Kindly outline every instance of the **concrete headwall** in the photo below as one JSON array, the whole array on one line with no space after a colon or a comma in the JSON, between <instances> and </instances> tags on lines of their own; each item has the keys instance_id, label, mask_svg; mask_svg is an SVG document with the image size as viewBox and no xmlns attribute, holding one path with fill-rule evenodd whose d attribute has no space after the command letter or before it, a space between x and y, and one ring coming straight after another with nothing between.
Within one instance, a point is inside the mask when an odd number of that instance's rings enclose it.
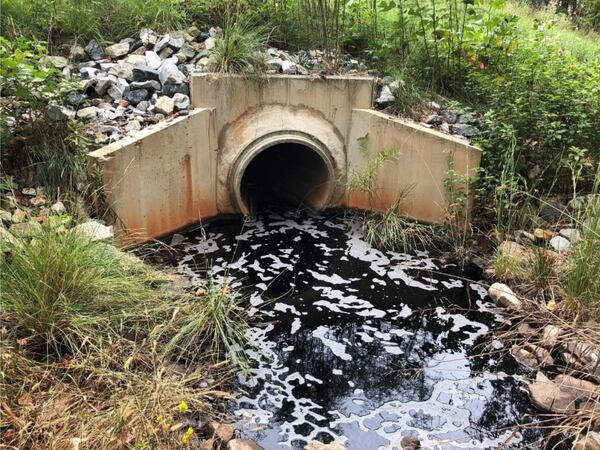
<instances>
[{"instance_id":1,"label":"concrete headwall","mask_svg":"<svg viewBox=\"0 0 600 450\"><path fill-rule=\"evenodd\" d=\"M216 168L216 146L211 124L213 111L206 109L196 109L187 116L153 125L139 132L135 136L113 143L89 154L90 159L102 166L105 193L115 218L118 237L122 242L140 242L172 232L178 229L198 222L205 218L214 216L218 213L215 188Z\"/></svg>"},{"instance_id":2,"label":"concrete headwall","mask_svg":"<svg viewBox=\"0 0 600 450\"><path fill-rule=\"evenodd\" d=\"M319 206L348 206L371 210L384 210L394 203L401 191L410 192L401 204L401 213L420 221L433 222L444 220L447 202L445 184L450 168L459 176L472 174L479 164L480 150L458 139L371 109L374 84L372 77L326 77L270 76L262 80L211 74L194 74L192 78L192 110L189 115L148 127L133 137L116 142L90 154L90 158L102 166L105 193L116 218L116 225L122 241L139 242L166 234L222 213L247 212L239 191L240 181L248 164L262 151L283 143L300 144L315 151L323 161L330 178L327 190L319 194ZM378 171L372 195L346 191L348 173L364 169L373 155L390 148L398 149L398 157L385 163Z\"/></svg>"},{"instance_id":3,"label":"concrete headwall","mask_svg":"<svg viewBox=\"0 0 600 450\"><path fill-rule=\"evenodd\" d=\"M398 153L396 158L387 160L379 170L371 193L347 192L345 202L346 206L369 210L384 210L394 203L401 193L407 193L399 208L403 215L425 222L435 222L442 221L447 213L447 190L445 185L451 168L460 177L474 175L480 163L480 150L459 139L378 111L362 109L352 111L351 131L347 145L348 170L360 171L365 169L370 158L387 149L395 149Z\"/></svg>"}]
</instances>

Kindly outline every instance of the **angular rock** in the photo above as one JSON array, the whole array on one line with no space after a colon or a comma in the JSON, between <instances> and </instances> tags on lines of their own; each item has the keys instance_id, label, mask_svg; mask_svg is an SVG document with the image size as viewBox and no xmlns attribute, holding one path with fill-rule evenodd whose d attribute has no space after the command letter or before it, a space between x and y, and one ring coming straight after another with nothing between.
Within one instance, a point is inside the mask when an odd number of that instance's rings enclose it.
<instances>
[{"instance_id":1,"label":"angular rock","mask_svg":"<svg viewBox=\"0 0 600 450\"><path fill-rule=\"evenodd\" d=\"M395 97L392 92L392 91L388 85L387 85L382 88L380 95L379 95L375 102L378 106L383 107L389 106L395 102Z\"/></svg>"},{"instance_id":2,"label":"angular rock","mask_svg":"<svg viewBox=\"0 0 600 450\"><path fill-rule=\"evenodd\" d=\"M212 37L220 37L223 35L223 31L222 28L217 26L218 27L211 27L209 30L209 36Z\"/></svg>"},{"instance_id":3,"label":"angular rock","mask_svg":"<svg viewBox=\"0 0 600 450\"><path fill-rule=\"evenodd\" d=\"M73 45L70 47L69 54L69 59L76 62L83 61L86 57L86 53L83 47L79 45Z\"/></svg>"},{"instance_id":4,"label":"angular rock","mask_svg":"<svg viewBox=\"0 0 600 450\"><path fill-rule=\"evenodd\" d=\"M176 93L173 97L173 101L174 105L176 111L187 110L189 110L190 106L190 98L186 95L180 93Z\"/></svg>"},{"instance_id":5,"label":"angular rock","mask_svg":"<svg viewBox=\"0 0 600 450\"><path fill-rule=\"evenodd\" d=\"M554 235L554 233L550 230L548 230L540 228L535 228L533 233L536 239L545 241L549 241Z\"/></svg>"},{"instance_id":6,"label":"angular rock","mask_svg":"<svg viewBox=\"0 0 600 450\"><path fill-rule=\"evenodd\" d=\"M87 97L83 94L79 92L75 91L70 91L65 98L66 103L70 104L69 105L77 107L81 105L86 101Z\"/></svg>"},{"instance_id":7,"label":"angular rock","mask_svg":"<svg viewBox=\"0 0 600 450\"><path fill-rule=\"evenodd\" d=\"M182 84L185 80L185 75L179 71L179 70L174 64L168 63L163 63L159 70L159 80L163 85L168 84Z\"/></svg>"},{"instance_id":8,"label":"angular rock","mask_svg":"<svg viewBox=\"0 0 600 450\"><path fill-rule=\"evenodd\" d=\"M166 59L170 57L174 54L174 50L169 47L166 47L164 48L158 52L159 57L162 59Z\"/></svg>"},{"instance_id":9,"label":"angular rock","mask_svg":"<svg viewBox=\"0 0 600 450\"><path fill-rule=\"evenodd\" d=\"M562 236L556 236L551 239L549 243L550 243L551 247L560 253L567 251L570 249L571 244L568 239Z\"/></svg>"},{"instance_id":10,"label":"angular rock","mask_svg":"<svg viewBox=\"0 0 600 450\"><path fill-rule=\"evenodd\" d=\"M91 40L84 49L86 54L87 54L90 59L95 61L100 60L104 58L104 52L101 46L95 40Z\"/></svg>"},{"instance_id":11,"label":"angular rock","mask_svg":"<svg viewBox=\"0 0 600 450\"><path fill-rule=\"evenodd\" d=\"M173 113L174 107L174 102L172 98L165 96L160 96L155 106L155 111L166 116L167 116Z\"/></svg>"},{"instance_id":12,"label":"angular rock","mask_svg":"<svg viewBox=\"0 0 600 450\"><path fill-rule=\"evenodd\" d=\"M130 81L134 79L133 71L135 67L135 65L131 63L124 59L114 66L109 70L109 74L113 75L119 78L122 78L126 80Z\"/></svg>"},{"instance_id":13,"label":"angular rock","mask_svg":"<svg viewBox=\"0 0 600 450\"><path fill-rule=\"evenodd\" d=\"M51 211L57 214L62 214L66 212L66 208L62 202L60 201L59 201L55 203L50 207Z\"/></svg>"},{"instance_id":14,"label":"angular rock","mask_svg":"<svg viewBox=\"0 0 600 450\"><path fill-rule=\"evenodd\" d=\"M473 137L479 134L479 129L472 125L468 124L460 123L452 125L451 129L455 134L469 138Z\"/></svg>"},{"instance_id":15,"label":"angular rock","mask_svg":"<svg viewBox=\"0 0 600 450\"><path fill-rule=\"evenodd\" d=\"M556 413L570 413L576 411L576 397L565 391L561 390L560 386L548 379L542 372L537 372L535 383L529 384L528 387L531 403L537 408L544 411Z\"/></svg>"},{"instance_id":16,"label":"angular rock","mask_svg":"<svg viewBox=\"0 0 600 450\"><path fill-rule=\"evenodd\" d=\"M78 118L86 120L87 119L93 119L97 117L98 115L98 108L94 106L90 106L90 107L83 108L79 110L78 110L76 114Z\"/></svg>"},{"instance_id":17,"label":"angular rock","mask_svg":"<svg viewBox=\"0 0 600 450\"><path fill-rule=\"evenodd\" d=\"M55 104L49 104L46 110L48 118L53 121L66 121L71 119L75 117L75 111L63 106Z\"/></svg>"},{"instance_id":18,"label":"angular rock","mask_svg":"<svg viewBox=\"0 0 600 450\"><path fill-rule=\"evenodd\" d=\"M10 212L3 209L0 209L0 222L12 223L12 215Z\"/></svg>"},{"instance_id":19,"label":"angular rock","mask_svg":"<svg viewBox=\"0 0 600 450\"><path fill-rule=\"evenodd\" d=\"M182 48L185 42L184 38L182 37L175 36L171 36L168 41L167 45L175 51L177 51Z\"/></svg>"},{"instance_id":20,"label":"angular rock","mask_svg":"<svg viewBox=\"0 0 600 450\"><path fill-rule=\"evenodd\" d=\"M99 71L99 70L93 67L84 67L80 69L80 75L82 79L93 79L98 75Z\"/></svg>"},{"instance_id":21,"label":"angular rock","mask_svg":"<svg viewBox=\"0 0 600 450\"><path fill-rule=\"evenodd\" d=\"M152 69L158 69L162 63L161 59L157 53L153 51L147 51L145 52L146 62L147 66L151 68Z\"/></svg>"},{"instance_id":22,"label":"angular rock","mask_svg":"<svg viewBox=\"0 0 600 450\"><path fill-rule=\"evenodd\" d=\"M125 96L125 98L131 105L136 106L141 102L147 100L150 96L150 92L146 89L140 89L130 90Z\"/></svg>"},{"instance_id":23,"label":"angular rock","mask_svg":"<svg viewBox=\"0 0 600 450\"><path fill-rule=\"evenodd\" d=\"M153 80L148 80L146 81L134 82L130 84L130 88L133 90L139 89L156 90L160 90L161 86L160 82Z\"/></svg>"},{"instance_id":24,"label":"angular rock","mask_svg":"<svg viewBox=\"0 0 600 450\"><path fill-rule=\"evenodd\" d=\"M196 55L196 52L192 46L188 44L183 44L179 51L176 55L182 55L184 56L184 60L188 60L192 58Z\"/></svg>"},{"instance_id":25,"label":"angular rock","mask_svg":"<svg viewBox=\"0 0 600 450\"><path fill-rule=\"evenodd\" d=\"M170 36L169 34L165 34L164 36L157 41L154 47L154 51L158 53L169 44Z\"/></svg>"},{"instance_id":26,"label":"angular rock","mask_svg":"<svg viewBox=\"0 0 600 450\"><path fill-rule=\"evenodd\" d=\"M40 59L41 63L46 66L52 66L60 70L61 69L65 68L68 64L68 62L67 58L60 56L45 56Z\"/></svg>"},{"instance_id":27,"label":"angular rock","mask_svg":"<svg viewBox=\"0 0 600 450\"><path fill-rule=\"evenodd\" d=\"M227 444L227 450L264 450L264 448L259 445L255 442L251 440L243 439L232 439Z\"/></svg>"},{"instance_id":28,"label":"angular rock","mask_svg":"<svg viewBox=\"0 0 600 450\"><path fill-rule=\"evenodd\" d=\"M125 60L126 62L131 64L135 66L140 65L148 65L147 62L146 58L144 54L129 54Z\"/></svg>"},{"instance_id":29,"label":"angular rock","mask_svg":"<svg viewBox=\"0 0 600 450\"><path fill-rule=\"evenodd\" d=\"M346 450L345 446L339 443L335 443L325 444L321 442L313 440L313 441L309 442L306 446L304 446L303 450Z\"/></svg>"},{"instance_id":30,"label":"angular rock","mask_svg":"<svg viewBox=\"0 0 600 450\"><path fill-rule=\"evenodd\" d=\"M36 236L42 232L42 226L38 222L30 221L21 223L13 224L10 229L10 233L14 236L18 238L27 238Z\"/></svg>"},{"instance_id":31,"label":"angular rock","mask_svg":"<svg viewBox=\"0 0 600 450\"><path fill-rule=\"evenodd\" d=\"M105 50L107 56L113 59L118 58L125 55L129 53L130 44L127 42L121 42L107 47Z\"/></svg>"},{"instance_id":32,"label":"angular rock","mask_svg":"<svg viewBox=\"0 0 600 450\"><path fill-rule=\"evenodd\" d=\"M529 256L530 252L527 248L522 245L516 242L507 240L498 245L498 252L504 256L507 256L513 258L525 258Z\"/></svg>"},{"instance_id":33,"label":"angular rock","mask_svg":"<svg viewBox=\"0 0 600 450\"><path fill-rule=\"evenodd\" d=\"M568 228L564 229L559 229L559 234L569 240L570 243L573 244L577 242L581 239L581 234L579 230L572 228Z\"/></svg>"},{"instance_id":34,"label":"angular rock","mask_svg":"<svg viewBox=\"0 0 600 450\"><path fill-rule=\"evenodd\" d=\"M158 71L147 66L138 66L133 68L133 81L141 81L154 80L159 81L159 73Z\"/></svg>"},{"instance_id":35,"label":"angular rock","mask_svg":"<svg viewBox=\"0 0 600 450\"><path fill-rule=\"evenodd\" d=\"M561 390L569 393L577 400L600 399L600 386L592 382L576 378L569 375L560 374L552 381L559 386Z\"/></svg>"},{"instance_id":36,"label":"angular rock","mask_svg":"<svg viewBox=\"0 0 600 450\"><path fill-rule=\"evenodd\" d=\"M206 50L211 50L215 47L216 41L215 43L215 38L211 36L204 41L205 49Z\"/></svg>"},{"instance_id":37,"label":"angular rock","mask_svg":"<svg viewBox=\"0 0 600 450\"><path fill-rule=\"evenodd\" d=\"M232 424L215 422L210 422L209 426L214 436L218 438L221 442L226 443L230 441L233 437L235 430L234 426Z\"/></svg>"},{"instance_id":38,"label":"angular rock","mask_svg":"<svg viewBox=\"0 0 600 450\"><path fill-rule=\"evenodd\" d=\"M20 209L17 209L13 212L12 217L12 223L21 223L25 221L27 216L27 214L24 210Z\"/></svg>"},{"instance_id":39,"label":"angular rock","mask_svg":"<svg viewBox=\"0 0 600 450\"><path fill-rule=\"evenodd\" d=\"M506 284L500 283L495 283L489 288L488 293L491 299L497 304L506 308L511 309L521 309L523 305L521 301L517 297L511 289Z\"/></svg>"},{"instance_id":40,"label":"angular rock","mask_svg":"<svg viewBox=\"0 0 600 450\"><path fill-rule=\"evenodd\" d=\"M550 352L542 347L531 344L526 344L522 346L514 345L511 349L510 353L519 363L531 369L539 369L539 368L554 364L554 360L550 354Z\"/></svg>"},{"instance_id":41,"label":"angular rock","mask_svg":"<svg viewBox=\"0 0 600 450\"><path fill-rule=\"evenodd\" d=\"M142 28L140 31L139 36L140 40L144 46L153 46L156 44L158 37L154 31L149 28Z\"/></svg>"},{"instance_id":42,"label":"angular rock","mask_svg":"<svg viewBox=\"0 0 600 450\"><path fill-rule=\"evenodd\" d=\"M75 232L83 236L88 238L93 241L102 240L112 239L114 235L112 226L106 226L99 222L92 220L78 225L74 229Z\"/></svg>"},{"instance_id":43,"label":"angular rock","mask_svg":"<svg viewBox=\"0 0 600 450\"><path fill-rule=\"evenodd\" d=\"M435 114L431 114L433 115L429 115L425 120L425 123L436 126L441 124L443 122L443 118L439 115Z\"/></svg>"},{"instance_id":44,"label":"angular rock","mask_svg":"<svg viewBox=\"0 0 600 450\"><path fill-rule=\"evenodd\" d=\"M284 74L296 74L297 72L297 64L291 61L282 61L281 66L281 72Z\"/></svg>"},{"instance_id":45,"label":"angular rock","mask_svg":"<svg viewBox=\"0 0 600 450\"><path fill-rule=\"evenodd\" d=\"M161 94L169 97L173 97L173 96L178 93L190 96L189 95L189 87L187 83L180 84L167 84L162 87Z\"/></svg>"}]
</instances>

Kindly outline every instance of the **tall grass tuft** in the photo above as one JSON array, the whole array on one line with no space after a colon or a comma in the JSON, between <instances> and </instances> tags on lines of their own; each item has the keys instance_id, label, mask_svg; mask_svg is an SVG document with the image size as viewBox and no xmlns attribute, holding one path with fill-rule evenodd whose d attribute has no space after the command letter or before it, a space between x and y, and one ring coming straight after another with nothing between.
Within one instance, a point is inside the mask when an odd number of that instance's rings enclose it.
<instances>
[{"instance_id":1,"label":"tall grass tuft","mask_svg":"<svg viewBox=\"0 0 600 450\"><path fill-rule=\"evenodd\" d=\"M254 344L247 334L247 322L248 316L244 304L245 298L227 284L219 284L210 274L197 295L187 299L183 298L177 314L169 328L176 330L175 334L171 337L165 347L165 353L175 355L187 361L198 362L208 354L215 358L224 353L236 365L244 372L248 372L251 364L245 351Z\"/></svg>"},{"instance_id":2,"label":"tall grass tuft","mask_svg":"<svg viewBox=\"0 0 600 450\"><path fill-rule=\"evenodd\" d=\"M567 300L574 306L587 308L596 318L600 317L600 169L596 174L594 186L592 192L588 197L589 200L581 222L582 233L581 240L574 244L567 262L565 288Z\"/></svg>"},{"instance_id":3,"label":"tall grass tuft","mask_svg":"<svg viewBox=\"0 0 600 450\"><path fill-rule=\"evenodd\" d=\"M53 355L60 355L97 348L117 335L117 329L122 327L133 332L135 323L141 316L137 314L151 295L143 273L137 273L113 246L90 239L72 231L61 233L45 227L41 233L29 242L24 241L10 248L10 257L2 259L0 263L0 303L4 312L3 320L7 320L22 338L26 339L41 352Z\"/></svg>"},{"instance_id":4,"label":"tall grass tuft","mask_svg":"<svg viewBox=\"0 0 600 450\"><path fill-rule=\"evenodd\" d=\"M222 38L217 39L212 50L208 67L210 71L225 73L233 73L259 76L265 74L267 67L266 57L260 50L267 45L269 34L265 27L253 24L249 19L240 16L229 18L225 25Z\"/></svg>"}]
</instances>

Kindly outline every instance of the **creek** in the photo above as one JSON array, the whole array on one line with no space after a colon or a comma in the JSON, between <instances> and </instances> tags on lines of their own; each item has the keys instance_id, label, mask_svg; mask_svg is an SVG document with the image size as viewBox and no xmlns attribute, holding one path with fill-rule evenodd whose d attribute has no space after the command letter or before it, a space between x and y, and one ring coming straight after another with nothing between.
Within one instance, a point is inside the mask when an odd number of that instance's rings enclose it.
<instances>
[{"instance_id":1,"label":"creek","mask_svg":"<svg viewBox=\"0 0 600 450\"><path fill-rule=\"evenodd\" d=\"M181 243L175 263L180 271L198 283L209 269L218 280L244 292L251 315L255 317L249 332L259 350L249 352L255 365L249 377L237 376L238 398L230 407L243 436L254 440L267 449L301 448L311 440L344 443L349 450L398 449L403 435L415 435L426 449L462 449L527 448L540 438L537 432L524 431L516 427L535 411L530 407L522 373L492 333L506 320L498 314L481 285L477 283L478 272L443 263L424 250L408 254L374 249L365 242L360 223L339 210L315 214L269 211L252 220L225 220L176 236Z\"/></svg>"}]
</instances>

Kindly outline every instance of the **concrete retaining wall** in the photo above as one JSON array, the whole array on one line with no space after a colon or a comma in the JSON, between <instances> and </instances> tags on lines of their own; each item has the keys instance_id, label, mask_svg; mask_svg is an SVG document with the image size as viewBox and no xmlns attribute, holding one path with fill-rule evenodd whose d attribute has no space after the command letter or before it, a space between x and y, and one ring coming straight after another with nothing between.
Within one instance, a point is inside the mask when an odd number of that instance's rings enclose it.
<instances>
[{"instance_id":1,"label":"concrete retaining wall","mask_svg":"<svg viewBox=\"0 0 600 450\"><path fill-rule=\"evenodd\" d=\"M198 222L205 218L218 214L215 189L216 169L216 146L211 124L213 111L206 109L196 109L187 116L153 125L137 133L135 137L127 138L104 147L89 154L90 158L102 166L104 188L110 206L116 218L116 227L119 240L126 243L144 242L150 238L157 237Z\"/></svg>"},{"instance_id":2,"label":"concrete retaining wall","mask_svg":"<svg viewBox=\"0 0 600 450\"><path fill-rule=\"evenodd\" d=\"M445 184L450 169L454 170L459 178L474 174L480 163L480 150L468 144L463 140L427 128L377 111L375 110L353 110L347 149L348 169L359 171L364 170L368 161L364 153L373 156L386 149L398 149L397 159L387 161L378 172L372 196L358 192L347 192L345 202L347 206L368 210L385 210L395 202L401 192L409 192L401 203L400 210L403 215L425 222L436 222L444 220L447 210L446 206L448 199ZM359 144L360 137L364 143L364 149Z\"/></svg>"}]
</instances>

